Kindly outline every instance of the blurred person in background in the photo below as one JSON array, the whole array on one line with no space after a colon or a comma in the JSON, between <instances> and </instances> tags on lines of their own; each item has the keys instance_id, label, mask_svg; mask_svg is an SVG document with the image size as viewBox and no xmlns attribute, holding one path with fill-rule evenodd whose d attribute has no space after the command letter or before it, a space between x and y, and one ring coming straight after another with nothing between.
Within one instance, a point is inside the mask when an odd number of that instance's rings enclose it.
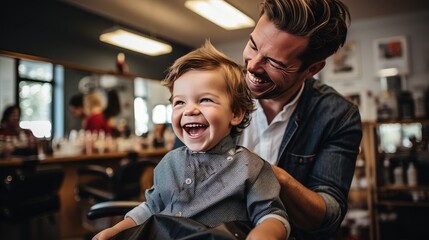
<instances>
[{"instance_id":1,"label":"blurred person in background","mask_svg":"<svg viewBox=\"0 0 429 240\"><path fill-rule=\"evenodd\" d=\"M119 95L115 89L110 89L112 90L107 91L106 95L107 101L105 109L103 111L103 116L107 123L110 129L110 131L113 137L118 137L123 134L120 130L120 121L116 118L121 112L121 107Z\"/></svg>"},{"instance_id":2,"label":"blurred person in background","mask_svg":"<svg viewBox=\"0 0 429 240\"><path fill-rule=\"evenodd\" d=\"M37 138L33 134L31 130L22 128L19 126L21 115L21 108L17 105L11 105L6 108L3 113L1 121L0 132L0 137L1 141L4 141L5 145L3 148L3 156L16 155L28 155L35 154L37 149Z\"/></svg>"},{"instance_id":3,"label":"blurred person in background","mask_svg":"<svg viewBox=\"0 0 429 240\"><path fill-rule=\"evenodd\" d=\"M84 124L85 124L84 121L86 117L83 104L84 95L80 93L73 95L70 99L68 103L69 111L75 119L81 120L79 129L83 128Z\"/></svg>"},{"instance_id":4,"label":"blurred person in background","mask_svg":"<svg viewBox=\"0 0 429 240\"><path fill-rule=\"evenodd\" d=\"M107 134L111 134L111 128L103 114L104 110L103 102L99 93L94 91L95 92L91 92L84 96L83 104L86 117L83 129L86 131L96 132L98 133L102 131Z\"/></svg>"}]
</instances>

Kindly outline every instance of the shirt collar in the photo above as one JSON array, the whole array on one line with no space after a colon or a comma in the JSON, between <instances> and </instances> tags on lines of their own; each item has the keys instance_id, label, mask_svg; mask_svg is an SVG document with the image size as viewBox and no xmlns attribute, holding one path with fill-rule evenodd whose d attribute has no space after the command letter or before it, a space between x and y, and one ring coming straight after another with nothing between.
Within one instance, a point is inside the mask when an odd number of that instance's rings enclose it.
<instances>
[{"instance_id":1,"label":"shirt collar","mask_svg":"<svg viewBox=\"0 0 429 240\"><path fill-rule=\"evenodd\" d=\"M224 138L216 145L211 149L205 152L195 152L189 150L189 149L187 150L191 152L189 153L199 153L218 154L222 154L229 151L230 149L235 147L235 144L231 136L229 135Z\"/></svg>"}]
</instances>

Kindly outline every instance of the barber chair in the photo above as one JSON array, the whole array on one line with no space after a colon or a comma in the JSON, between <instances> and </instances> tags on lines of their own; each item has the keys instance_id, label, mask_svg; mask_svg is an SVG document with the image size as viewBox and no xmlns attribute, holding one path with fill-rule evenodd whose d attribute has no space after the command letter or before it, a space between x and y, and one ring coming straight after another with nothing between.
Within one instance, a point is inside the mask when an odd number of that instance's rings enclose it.
<instances>
[{"instance_id":1,"label":"barber chair","mask_svg":"<svg viewBox=\"0 0 429 240\"><path fill-rule=\"evenodd\" d=\"M93 220L107 217L118 216L123 216L129 211L140 204L142 202L136 201L111 201L107 202L101 202L93 205L89 210L86 216L89 220Z\"/></svg>"},{"instance_id":2,"label":"barber chair","mask_svg":"<svg viewBox=\"0 0 429 240\"><path fill-rule=\"evenodd\" d=\"M114 240L135 240L142 239L155 240L159 239L168 240L176 239L197 240L205 239L208 240L245 240L252 227L251 223L246 221L233 221L223 223L214 227L208 227L191 219L182 217L170 216L159 214L155 214L144 223L119 233L111 239ZM99 203L92 206L87 214L87 219L97 219L112 216L124 216L128 211L137 206L141 202L127 201L112 201Z\"/></svg>"},{"instance_id":3,"label":"barber chair","mask_svg":"<svg viewBox=\"0 0 429 240\"><path fill-rule=\"evenodd\" d=\"M0 193L0 230L2 239L24 239L28 240L35 239L59 239L60 234L59 229L59 221L58 212L60 208L60 202L58 193L64 178L64 170L60 168L35 169L35 167L27 168L24 167L15 169L1 174Z\"/></svg>"},{"instance_id":4,"label":"barber chair","mask_svg":"<svg viewBox=\"0 0 429 240\"><path fill-rule=\"evenodd\" d=\"M153 176L153 170L157 162L148 158L139 158L137 152L129 152L127 157L121 160L119 166L114 169L110 167L106 167L98 165L89 165L82 168L78 169L78 182L76 188L76 197L79 203L81 209L83 226L90 231L94 233L111 225L120 220L116 217L97 219L93 221L85 216L91 206L100 202L115 201L136 201L140 202L144 200L143 190L152 186Z\"/></svg>"}]
</instances>

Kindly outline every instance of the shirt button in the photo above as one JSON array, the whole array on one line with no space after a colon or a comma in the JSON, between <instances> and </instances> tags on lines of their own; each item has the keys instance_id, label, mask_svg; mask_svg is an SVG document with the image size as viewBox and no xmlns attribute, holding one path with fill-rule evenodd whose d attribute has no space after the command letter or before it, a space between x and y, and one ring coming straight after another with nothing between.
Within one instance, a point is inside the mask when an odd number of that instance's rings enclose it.
<instances>
[{"instance_id":1,"label":"shirt button","mask_svg":"<svg viewBox=\"0 0 429 240\"><path fill-rule=\"evenodd\" d=\"M233 157L232 156L228 156L227 159L228 161L232 161L233 159Z\"/></svg>"},{"instance_id":2,"label":"shirt button","mask_svg":"<svg viewBox=\"0 0 429 240\"><path fill-rule=\"evenodd\" d=\"M191 178L187 178L185 181L185 183L189 185L190 184L192 183L192 179Z\"/></svg>"},{"instance_id":3,"label":"shirt button","mask_svg":"<svg viewBox=\"0 0 429 240\"><path fill-rule=\"evenodd\" d=\"M182 216L182 212L180 211L176 213L175 216L180 217Z\"/></svg>"},{"instance_id":4,"label":"shirt button","mask_svg":"<svg viewBox=\"0 0 429 240\"><path fill-rule=\"evenodd\" d=\"M299 164L302 164L304 162L303 158L299 158Z\"/></svg>"}]
</instances>

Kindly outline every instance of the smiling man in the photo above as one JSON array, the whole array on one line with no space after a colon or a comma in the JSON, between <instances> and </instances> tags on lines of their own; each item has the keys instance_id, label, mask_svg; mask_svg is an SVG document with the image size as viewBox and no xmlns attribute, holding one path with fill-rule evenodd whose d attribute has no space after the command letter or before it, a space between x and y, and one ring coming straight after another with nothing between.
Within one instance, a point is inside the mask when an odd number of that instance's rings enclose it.
<instances>
[{"instance_id":1,"label":"smiling man","mask_svg":"<svg viewBox=\"0 0 429 240\"><path fill-rule=\"evenodd\" d=\"M339 0L266 0L262 3L260 19L250 35L249 40L243 52L243 56L246 69L246 82L256 103L256 110L252 115L252 121L239 138L238 144L242 145L255 152L267 161L271 163L281 187L281 198L288 212L292 226L291 239L328 239L336 237L339 227L347 211L347 198L362 135L360 115L357 107L350 103L332 88L313 78L325 65L325 60L344 44L347 34L348 8Z\"/></svg>"}]
</instances>

